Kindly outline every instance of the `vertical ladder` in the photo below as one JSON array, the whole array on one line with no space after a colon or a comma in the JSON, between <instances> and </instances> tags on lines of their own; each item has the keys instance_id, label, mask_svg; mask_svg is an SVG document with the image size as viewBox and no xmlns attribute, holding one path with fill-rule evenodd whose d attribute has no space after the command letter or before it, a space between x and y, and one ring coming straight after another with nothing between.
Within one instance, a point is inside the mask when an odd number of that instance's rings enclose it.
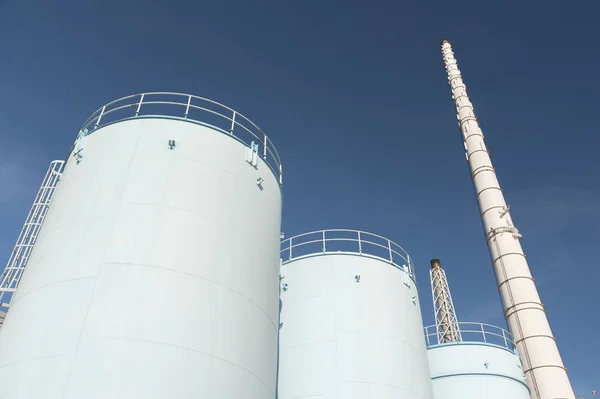
<instances>
[{"instance_id":1,"label":"vertical ladder","mask_svg":"<svg viewBox=\"0 0 600 399\"><path fill-rule=\"evenodd\" d=\"M0 307L7 308L9 307L22 275L27 263L54 194L60 179L65 161L59 160L54 160L50 165L25 222L5 268L0 277Z\"/></svg>"}]
</instances>

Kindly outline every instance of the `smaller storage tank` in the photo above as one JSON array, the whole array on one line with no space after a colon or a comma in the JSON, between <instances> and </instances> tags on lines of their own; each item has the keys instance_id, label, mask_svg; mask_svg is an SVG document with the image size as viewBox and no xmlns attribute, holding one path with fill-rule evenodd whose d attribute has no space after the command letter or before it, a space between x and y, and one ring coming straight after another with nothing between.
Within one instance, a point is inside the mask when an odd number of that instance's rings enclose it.
<instances>
[{"instance_id":1,"label":"smaller storage tank","mask_svg":"<svg viewBox=\"0 0 600 399\"><path fill-rule=\"evenodd\" d=\"M513 339L509 332L501 328L481 323L459 323L462 341L447 343L438 343L435 325L426 327L425 332L428 350L427 349L435 399L530 399L530 392L527 386L520 359L517 353Z\"/></svg>"},{"instance_id":2,"label":"smaller storage tank","mask_svg":"<svg viewBox=\"0 0 600 399\"><path fill-rule=\"evenodd\" d=\"M412 263L407 253L392 241L369 233L347 230L329 230L303 234L282 242L282 273L278 399L432 399L433 397L424 337L422 333L422 321Z\"/></svg>"}]
</instances>

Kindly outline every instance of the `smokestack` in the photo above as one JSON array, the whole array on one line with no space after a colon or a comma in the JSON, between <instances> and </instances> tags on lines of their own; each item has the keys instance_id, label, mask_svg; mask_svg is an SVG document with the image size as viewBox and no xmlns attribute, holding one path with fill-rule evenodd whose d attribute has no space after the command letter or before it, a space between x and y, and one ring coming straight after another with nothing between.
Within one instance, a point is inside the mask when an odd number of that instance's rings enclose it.
<instances>
[{"instance_id":1,"label":"smokestack","mask_svg":"<svg viewBox=\"0 0 600 399\"><path fill-rule=\"evenodd\" d=\"M483 224L486 239L491 257L508 326L515 340L530 390L533 399L576 399L544 309L519 240L521 236L513 223L488 152L458 67L450 43L445 40L441 46L444 61L461 131L463 135L464 144Z\"/></svg>"},{"instance_id":2,"label":"smokestack","mask_svg":"<svg viewBox=\"0 0 600 399\"><path fill-rule=\"evenodd\" d=\"M436 332L438 343L458 342L462 340L455 310L451 296L445 272L442 267L439 259L432 259L430 262L431 266L430 273L430 278L434 310L434 316L436 324Z\"/></svg>"}]
</instances>

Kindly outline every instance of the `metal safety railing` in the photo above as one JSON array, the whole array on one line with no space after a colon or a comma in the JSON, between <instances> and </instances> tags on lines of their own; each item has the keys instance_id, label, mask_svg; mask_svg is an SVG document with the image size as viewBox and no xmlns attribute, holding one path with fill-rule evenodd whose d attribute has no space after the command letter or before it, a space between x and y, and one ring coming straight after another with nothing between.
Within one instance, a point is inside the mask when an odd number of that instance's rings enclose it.
<instances>
[{"instance_id":1,"label":"metal safety railing","mask_svg":"<svg viewBox=\"0 0 600 399\"><path fill-rule=\"evenodd\" d=\"M480 343L498 346L514 351L516 347L513 337L509 332L502 328L490 324L470 322L459 322L458 324L460 331L461 341L457 342L441 342L435 325L424 327L426 342L428 348L444 345L454 345L468 343Z\"/></svg>"},{"instance_id":2,"label":"metal safety railing","mask_svg":"<svg viewBox=\"0 0 600 399\"><path fill-rule=\"evenodd\" d=\"M342 229L333 229L329 230L320 230L302 234L281 241L281 259L284 264L301 257L331 253L349 253L363 255L380 259L402 269L406 269L410 276L415 280L414 266L409 255L404 249L394 242L381 236L363 231Z\"/></svg>"},{"instance_id":3,"label":"metal safety railing","mask_svg":"<svg viewBox=\"0 0 600 399\"><path fill-rule=\"evenodd\" d=\"M280 185L282 181L282 165L280 157L274 145L267 135L252 121L240 113L229 107L209 99L192 95L172 92L150 92L128 96L112 101L95 111L83 124L81 131L89 134L99 127L120 121L140 117L160 116L192 121L214 127L248 145L259 145L259 153L263 159L279 177Z\"/></svg>"},{"instance_id":4,"label":"metal safety railing","mask_svg":"<svg viewBox=\"0 0 600 399\"><path fill-rule=\"evenodd\" d=\"M6 266L0 275L0 308L7 309L10 305L17 289L36 241L61 177L64 163L61 159L51 162L40 187L10 256Z\"/></svg>"}]
</instances>

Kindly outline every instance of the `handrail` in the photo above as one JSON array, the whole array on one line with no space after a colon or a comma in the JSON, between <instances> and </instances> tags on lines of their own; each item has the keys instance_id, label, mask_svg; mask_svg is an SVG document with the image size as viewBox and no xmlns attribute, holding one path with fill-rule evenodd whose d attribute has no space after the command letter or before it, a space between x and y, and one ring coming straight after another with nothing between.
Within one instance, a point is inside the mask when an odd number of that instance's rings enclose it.
<instances>
[{"instance_id":1,"label":"handrail","mask_svg":"<svg viewBox=\"0 0 600 399\"><path fill-rule=\"evenodd\" d=\"M203 97L173 92L147 92L123 97L108 103L91 114L80 129L85 134L89 134L100 127L115 122L146 116L164 116L188 120L210 125L236 138L247 145L254 143L259 146L259 154L279 178L280 185L282 182L282 165L280 157L270 138L253 122L242 114L229 107L215 101Z\"/></svg>"},{"instance_id":2,"label":"handrail","mask_svg":"<svg viewBox=\"0 0 600 399\"><path fill-rule=\"evenodd\" d=\"M452 345L470 343L482 343L488 345L500 346L514 352L516 347L513 337L507 330L490 324L470 322L459 322L458 324L462 340L458 342L451 342L445 343L439 341L436 325L428 326L424 328L427 348L431 348L444 345Z\"/></svg>"},{"instance_id":3,"label":"handrail","mask_svg":"<svg viewBox=\"0 0 600 399\"><path fill-rule=\"evenodd\" d=\"M320 230L301 234L281 241L281 259L284 264L298 258L317 254L338 253L352 253L377 258L407 271L411 277L415 280L414 267L409 254L400 246L387 238L374 234L358 230L338 229L330 229L328 230Z\"/></svg>"}]
</instances>

